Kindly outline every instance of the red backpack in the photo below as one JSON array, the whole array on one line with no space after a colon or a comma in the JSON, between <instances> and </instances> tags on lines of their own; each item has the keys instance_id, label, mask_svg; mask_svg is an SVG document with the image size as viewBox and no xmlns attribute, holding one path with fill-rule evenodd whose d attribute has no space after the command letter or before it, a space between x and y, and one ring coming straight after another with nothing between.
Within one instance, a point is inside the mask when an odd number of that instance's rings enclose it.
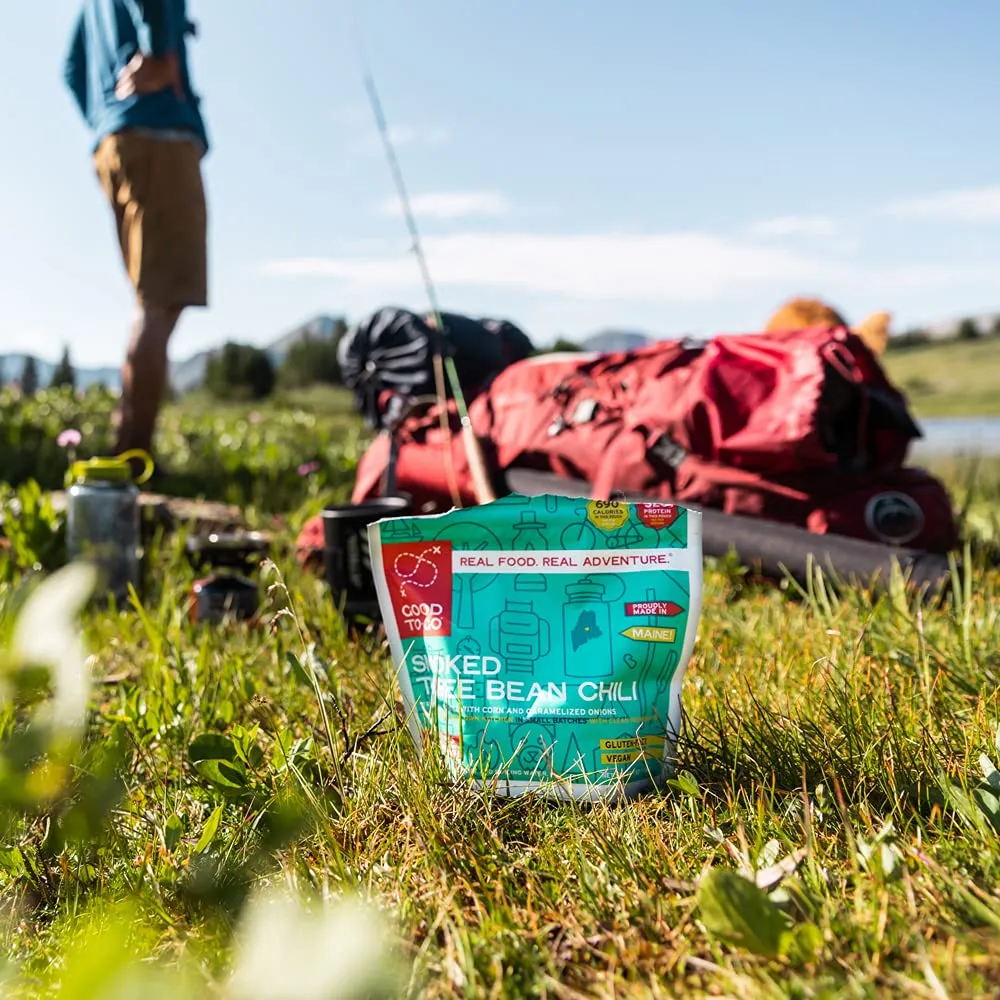
<instances>
[{"instance_id":1,"label":"red backpack","mask_svg":"<svg viewBox=\"0 0 1000 1000\"><path fill-rule=\"evenodd\" d=\"M675 340L616 354L540 356L506 368L468 407L499 495L508 492L503 474L511 468L529 468L592 483L596 496L606 498L619 489L797 525L810 530L945 552L958 542L957 524L943 484L922 470L904 467L909 443L920 435L903 398L862 340L845 329L821 327L798 331L717 337L703 345ZM463 506L476 503L454 406L450 404L450 471L436 405L408 417L398 431L397 491L411 494L418 512L450 509L449 470L458 482ZM374 443L359 464L354 502L379 495L390 450L384 437Z\"/></svg>"}]
</instances>

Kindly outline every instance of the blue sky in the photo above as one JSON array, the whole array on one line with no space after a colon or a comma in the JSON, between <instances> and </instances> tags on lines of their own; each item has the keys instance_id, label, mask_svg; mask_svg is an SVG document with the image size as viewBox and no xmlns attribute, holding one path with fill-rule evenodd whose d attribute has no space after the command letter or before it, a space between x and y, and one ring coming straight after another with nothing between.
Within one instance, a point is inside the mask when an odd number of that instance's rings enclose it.
<instances>
[{"instance_id":1,"label":"blue sky","mask_svg":"<svg viewBox=\"0 0 1000 1000\"><path fill-rule=\"evenodd\" d=\"M576 338L605 325L637 326L664 335L757 330L783 298L800 293L824 295L855 320L881 307L895 313L895 328L1000 308L1000 74L995 66L1000 10L997 0L716 3L574 0L356 0L368 50L445 308L512 318L542 343L561 333ZM421 309L427 304L366 99L346 3L337 0L189 0L201 36L192 43L193 72L215 146L205 165L210 210L211 308L186 314L171 346L175 359L231 338L263 344L319 311L359 315L390 302ZM0 160L0 353L28 349L53 359L67 341L78 363L119 363L132 305L105 206L89 163L89 138L62 83L61 68L76 1L7 2L0 45L5 140Z\"/></svg>"}]
</instances>

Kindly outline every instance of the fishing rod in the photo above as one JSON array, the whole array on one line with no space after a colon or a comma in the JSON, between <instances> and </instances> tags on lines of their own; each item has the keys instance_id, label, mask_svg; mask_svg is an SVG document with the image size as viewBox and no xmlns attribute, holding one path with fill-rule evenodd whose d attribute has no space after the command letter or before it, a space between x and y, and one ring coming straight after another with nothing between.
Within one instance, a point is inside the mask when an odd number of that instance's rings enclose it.
<instances>
[{"instance_id":1,"label":"fishing rod","mask_svg":"<svg viewBox=\"0 0 1000 1000\"><path fill-rule=\"evenodd\" d=\"M365 87L377 129L381 138L400 202L431 310L430 325L435 334L433 360L437 393L441 412L441 425L445 440L445 463L453 500L461 507L461 500L454 472L445 383L445 374L450 384L461 426L463 441L478 502L482 504L495 500L496 496L487 473L481 445L472 425L454 359L444 348L443 341L445 330L435 288L399 161L395 149L363 41L357 12L352 5L350 9L353 30Z\"/></svg>"}]
</instances>

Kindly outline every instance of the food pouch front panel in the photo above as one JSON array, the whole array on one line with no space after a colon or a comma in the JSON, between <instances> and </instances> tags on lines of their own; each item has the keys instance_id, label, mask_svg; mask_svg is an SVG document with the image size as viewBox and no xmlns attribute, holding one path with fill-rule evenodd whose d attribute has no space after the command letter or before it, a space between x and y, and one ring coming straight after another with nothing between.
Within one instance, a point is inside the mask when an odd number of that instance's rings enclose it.
<instances>
[{"instance_id":1,"label":"food pouch front panel","mask_svg":"<svg viewBox=\"0 0 1000 1000\"><path fill-rule=\"evenodd\" d=\"M635 794L661 782L668 775L680 725L682 680L693 646L701 609L702 558L700 514L676 505L513 495L486 505L433 516L388 519L370 526L369 539L378 595L412 735L419 747L428 737L439 745L455 774L494 785L499 793L513 795L540 788L553 797L610 798Z\"/></svg>"}]
</instances>

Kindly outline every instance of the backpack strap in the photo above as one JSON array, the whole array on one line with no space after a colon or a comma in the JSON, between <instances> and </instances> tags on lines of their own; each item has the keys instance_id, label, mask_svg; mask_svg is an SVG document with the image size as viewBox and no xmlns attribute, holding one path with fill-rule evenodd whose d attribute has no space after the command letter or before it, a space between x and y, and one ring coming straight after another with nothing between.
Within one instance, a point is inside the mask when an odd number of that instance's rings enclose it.
<instances>
[{"instance_id":1,"label":"backpack strap","mask_svg":"<svg viewBox=\"0 0 1000 1000\"><path fill-rule=\"evenodd\" d=\"M639 429L624 431L616 437L602 459L594 475L593 490L593 498L606 500L611 498L611 493L615 490L621 469L635 466L645 461L648 452L645 437Z\"/></svg>"},{"instance_id":2,"label":"backpack strap","mask_svg":"<svg viewBox=\"0 0 1000 1000\"><path fill-rule=\"evenodd\" d=\"M686 452L666 435L660 435L651 446L641 428L620 434L605 454L595 474L592 489L594 499L608 500L620 487L620 471L647 462L649 455L654 455L654 465L669 468L668 476L672 481L672 493L676 493L676 483L696 475L701 480L721 487L758 489L765 488L768 493L799 501L807 499L807 495L800 490L777 483L758 474L703 460Z\"/></svg>"},{"instance_id":3,"label":"backpack strap","mask_svg":"<svg viewBox=\"0 0 1000 1000\"><path fill-rule=\"evenodd\" d=\"M855 445L855 460L866 457L868 447L867 432L870 416L871 401L870 388L866 382L862 371L845 340L837 339L828 342L821 347L820 355L823 360L846 381L854 386L858 393L860 399Z\"/></svg>"},{"instance_id":4,"label":"backpack strap","mask_svg":"<svg viewBox=\"0 0 1000 1000\"><path fill-rule=\"evenodd\" d=\"M360 503L369 498L384 495L384 488L392 459L391 451L392 445L389 432L383 431L372 441L358 465L352 496L352 503Z\"/></svg>"}]
</instances>

